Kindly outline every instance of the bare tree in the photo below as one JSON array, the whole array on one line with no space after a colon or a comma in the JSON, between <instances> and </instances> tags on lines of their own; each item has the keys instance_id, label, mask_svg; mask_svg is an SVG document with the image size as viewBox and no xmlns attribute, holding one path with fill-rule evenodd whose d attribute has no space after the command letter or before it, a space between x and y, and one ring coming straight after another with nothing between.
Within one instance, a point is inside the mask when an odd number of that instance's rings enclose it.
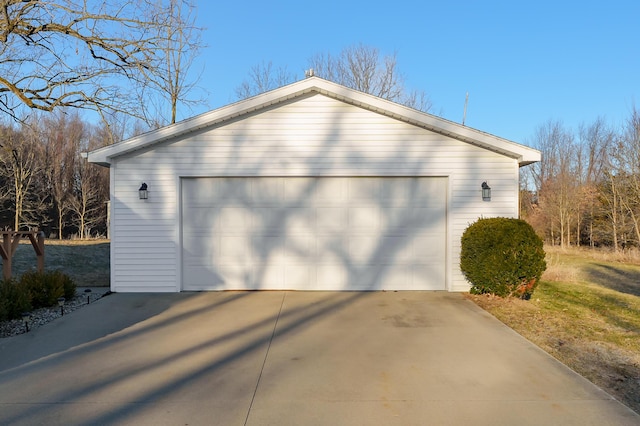
<instances>
[{"instance_id":1,"label":"bare tree","mask_svg":"<svg viewBox=\"0 0 640 426\"><path fill-rule=\"evenodd\" d=\"M106 218L106 211L105 204L109 197L109 177L108 170L93 164L89 164L85 159L80 159L75 163L74 172L74 185L70 208L75 214L74 218L80 239L85 239L91 236L91 229L100 224L105 224ZM79 151L86 151L108 145L112 137L108 127L104 126L95 129L90 138L83 138L79 147Z\"/></svg>"},{"instance_id":2,"label":"bare tree","mask_svg":"<svg viewBox=\"0 0 640 426\"><path fill-rule=\"evenodd\" d=\"M60 0L56 1L26 0L3 0L0 9L0 110L17 119L25 106L31 109L49 111L62 107L93 109L101 113L108 111L123 111L139 117L139 106L132 102L136 98L127 94L131 84L137 84L148 79L150 72L157 68L165 56L160 35L166 32L172 22L168 8L153 0L124 1L88 0Z\"/></svg>"},{"instance_id":3,"label":"bare tree","mask_svg":"<svg viewBox=\"0 0 640 426\"><path fill-rule=\"evenodd\" d=\"M590 247L594 247L594 222L601 206L601 196L599 188L602 188L602 182L608 179L607 172L610 166L610 150L616 138L615 133L606 123L603 118L598 118L589 125L581 125L579 132L579 145L577 150L578 160L578 171L577 175L580 181L582 206L584 210L579 217L578 233L581 229L580 222L586 222L586 233ZM612 185L606 188L615 188L615 182L611 181ZM616 206L616 200L612 199L612 205ZM616 219L614 214L612 220ZM578 245L580 240L578 237Z\"/></svg>"},{"instance_id":4,"label":"bare tree","mask_svg":"<svg viewBox=\"0 0 640 426\"><path fill-rule=\"evenodd\" d=\"M23 126L22 130L11 127L5 127L0 130L0 171L10 183L4 190L3 196L12 200L14 213L13 230L19 230L22 226L37 225L41 224L37 219L43 211L46 204L46 197L42 197L42 193L33 194L36 183L43 184L35 179L41 172L40 154L41 148L37 142L37 138L31 127Z\"/></svg>"},{"instance_id":5,"label":"bare tree","mask_svg":"<svg viewBox=\"0 0 640 426\"><path fill-rule=\"evenodd\" d=\"M178 105L189 107L205 103L204 97L190 99L189 95L197 88L201 93L205 90L198 86L199 77L190 78L189 73L200 50L205 47L201 38L201 33L203 29L195 25L195 7L189 0L167 0L166 8L168 15L168 25L160 28L161 32L158 36L160 43L163 58L149 74L149 79L140 88L139 93L146 121L151 127L159 127L176 122L178 114Z\"/></svg>"},{"instance_id":6,"label":"bare tree","mask_svg":"<svg viewBox=\"0 0 640 426\"><path fill-rule=\"evenodd\" d=\"M432 108L432 104L425 92L407 91L403 74L399 72L396 51L391 55L382 56L377 48L361 44L344 48L337 57L325 52L311 57L310 65L318 76L357 90L427 112Z\"/></svg>"},{"instance_id":7,"label":"bare tree","mask_svg":"<svg viewBox=\"0 0 640 426\"><path fill-rule=\"evenodd\" d=\"M274 89L285 85L295 81L295 77L284 68L274 68L273 63L270 61L266 63L264 62L251 68L248 78L243 81L235 90L237 99L245 99Z\"/></svg>"},{"instance_id":8,"label":"bare tree","mask_svg":"<svg viewBox=\"0 0 640 426\"><path fill-rule=\"evenodd\" d=\"M542 153L542 162L536 164L531 169L538 192L539 204L549 219L547 232L553 244L558 239L562 246L571 245L571 235L572 225L576 223L579 212L579 182L576 175L576 165L575 156L576 146L573 134L558 121L550 121L538 128L535 138L535 145Z\"/></svg>"},{"instance_id":9,"label":"bare tree","mask_svg":"<svg viewBox=\"0 0 640 426\"><path fill-rule=\"evenodd\" d=\"M426 112L432 108L432 103L424 91L408 91L405 85L405 79L398 69L397 54L382 56L378 49L360 44L345 48L336 57L330 53L320 53L315 55L309 60L307 67L313 69L315 75L342 85ZM268 91L295 81L294 77L284 68L275 68L271 61L253 67L250 71L249 76L235 91L238 99L244 99Z\"/></svg>"},{"instance_id":10,"label":"bare tree","mask_svg":"<svg viewBox=\"0 0 640 426\"><path fill-rule=\"evenodd\" d=\"M613 146L614 148L611 155L614 172L620 184L618 188L618 200L632 224L636 244L640 245L640 112L634 106L621 134L617 141Z\"/></svg>"},{"instance_id":11,"label":"bare tree","mask_svg":"<svg viewBox=\"0 0 640 426\"><path fill-rule=\"evenodd\" d=\"M71 210L72 193L74 185L74 171L85 133L85 125L77 114L66 114L61 111L55 115L43 119L41 125L41 139L45 149L45 170L48 178L53 205L56 213L58 238L62 240L68 214Z\"/></svg>"},{"instance_id":12,"label":"bare tree","mask_svg":"<svg viewBox=\"0 0 640 426\"><path fill-rule=\"evenodd\" d=\"M613 169L607 171L604 179L599 188L599 201L602 207L602 215L605 219L604 230L604 238L600 238L608 245L612 245L615 252L627 246L629 233L633 231L628 224L628 211L623 200L628 196L627 191L627 175L619 174Z\"/></svg>"}]
</instances>

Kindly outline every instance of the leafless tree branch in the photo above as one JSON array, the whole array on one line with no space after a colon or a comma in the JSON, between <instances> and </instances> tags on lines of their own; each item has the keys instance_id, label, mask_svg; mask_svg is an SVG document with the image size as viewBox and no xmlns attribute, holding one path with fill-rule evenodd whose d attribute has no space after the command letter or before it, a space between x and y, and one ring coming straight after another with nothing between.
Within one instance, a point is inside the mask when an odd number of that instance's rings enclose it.
<instances>
[{"instance_id":1,"label":"leafless tree branch","mask_svg":"<svg viewBox=\"0 0 640 426\"><path fill-rule=\"evenodd\" d=\"M129 94L130 86L140 85L149 80L166 60L166 36L176 30L171 8L177 1L166 2L152 0L122 1L92 0L1 0L0 8L0 110L17 119L25 107L33 110L52 111L57 108L77 108L126 113L136 116L141 116L136 97Z\"/></svg>"}]
</instances>

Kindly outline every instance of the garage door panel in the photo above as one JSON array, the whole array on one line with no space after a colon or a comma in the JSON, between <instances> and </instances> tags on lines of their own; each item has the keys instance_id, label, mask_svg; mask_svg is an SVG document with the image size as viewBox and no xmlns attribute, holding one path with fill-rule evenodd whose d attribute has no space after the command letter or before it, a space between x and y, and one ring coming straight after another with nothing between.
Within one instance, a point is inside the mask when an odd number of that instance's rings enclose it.
<instances>
[{"instance_id":1,"label":"garage door panel","mask_svg":"<svg viewBox=\"0 0 640 426\"><path fill-rule=\"evenodd\" d=\"M415 249L415 237L410 237L406 236L400 237L390 237L386 238L385 252L382 256L386 258L382 263L389 264L395 264L403 266L418 263L423 258L423 254Z\"/></svg>"},{"instance_id":2,"label":"garage door panel","mask_svg":"<svg viewBox=\"0 0 640 426\"><path fill-rule=\"evenodd\" d=\"M219 239L219 249L214 251L218 255L218 259L226 259L224 258L233 259L248 259L253 262L254 252L252 248L252 239L250 234L240 235L222 235Z\"/></svg>"},{"instance_id":3,"label":"garage door panel","mask_svg":"<svg viewBox=\"0 0 640 426\"><path fill-rule=\"evenodd\" d=\"M252 204L258 206L280 206L285 200L284 194L285 194L284 178L270 178L255 179L251 180L249 187L252 195L251 200Z\"/></svg>"},{"instance_id":4,"label":"garage door panel","mask_svg":"<svg viewBox=\"0 0 640 426\"><path fill-rule=\"evenodd\" d=\"M348 178L316 178L311 181L307 197L314 207L331 206L344 206L347 200L348 188Z\"/></svg>"},{"instance_id":5,"label":"garage door panel","mask_svg":"<svg viewBox=\"0 0 640 426\"><path fill-rule=\"evenodd\" d=\"M382 267L378 269L378 275L376 283L376 286L381 289L392 290L400 290L409 288L411 285L413 273L413 268L409 265L394 263L390 264L386 264Z\"/></svg>"},{"instance_id":6,"label":"garage door panel","mask_svg":"<svg viewBox=\"0 0 640 426\"><path fill-rule=\"evenodd\" d=\"M263 289L284 288L284 265L268 261L264 264L262 264L257 268L255 276L258 288Z\"/></svg>"},{"instance_id":7,"label":"garage door panel","mask_svg":"<svg viewBox=\"0 0 640 426\"><path fill-rule=\"evenodd\" d=\"M444 290L444 286L438 285L440 283L444 283L445 279L445 269L440 266L442 265L435 263L437 264L415 265L413 267L412 283L413 283L411 290Z\"/></svg>"},{"instance_id":8,"label":"garage door panel","mask_svg":"<svg viewBox=\"0 0 640 426\"><path fill-rule=\"evenodd\" d=\"M239 289L250 289L254 280L253 265L248 259L228 258L223 257L215 260L215 268L212 267L211 259L206 257L192 257L184 261L185 267L189 269L189 274L185 278L185 284L191 290L226 290L230 284Z\"/></svg>"},{"instance_id":9,"label":"garage door panel","mask_svg":"<svg viewBox=\"0 0 640 426\"><path fill-rule=\"evenodd\" d=\"M308 208L298 207L284 209L281 207L260 207L253 210L252 218L253 228L251 231L258 234L263 233L270 233L282 235L286 235L298 233L314 233L316 226L316 212Z\"/></svg>"},{"instance_id":10,"label":"garage door panel","mask_svg":"<svg viewBox=\"0 0 640 426\"><path fill-rule=\"evenodd\" d=\"M359 235L349 238L348 242L349 252L348 251L349 257L355 264L361 265L370 263L375 253L380 241L376 236L367 236Z\"/></svg>"},{"instance_id":11,"label":"garage door panel","mask_svg":"<svg viewBox=\"0 0 640 426\"><path fill-rule=\"evenodd\" d=\"M283 195L283 203L289 206L296 207L305 207L314 205L313 200L316 186L317 186L316 179L310 178L297 178L293 179L289 178L283 178L283 184L284 188Z\"/></svg>"},{"instance_id":12,"label":"garage door panel","mask_svg":"<svg viewBox=\"0 0 640 426\"><path fill-rule=\"evenodd\" d=\"M284 236L276 234L274 235L258 235L250 236L251 240L251 244L246 246L245 250L254 253L256 257L256 261L260 262L260 263L269 261L273 259L282 244L284 240Z\"/></svg>"},{"instance_id":13,"label":"garage door panel","mask_svg":"<svg viewBox=\"0 0 640 426\"><path fill-rule=\"evenodd\" d=\"M281 234L286 231L286 218L282 213L280 207L259 207L253 209L251 217L252 225L252 229L249 230L258 234L265 233L272 233Z\"/></svg>"},{"instance_id":14,"label":"garage door panel","mask_svg":"<svg viewBox=\"0 0 640 426\"><path fill-rule=\"evenodd\" d=\"M317 229L319 233L343 233L348 231L349 221L349 211L347 207L323 207L317 209Z\"/></svg>"},{"instance_id":15,"label":"garage door panel","mask_svg":"<svg viewBox=\"0 0 640 426\"><path fill-rule=\"evenodd\" d=\"M381 206L392 207L405 207L411 205L412 200L415 196L411 189L415 184L413 178L395 178L391 179L385 179L381 180L380 189L380 200Z\"/></svg>"},{"instance_id":16,"label":"garage door panel","mask_svg":"<svg viewBox=\"0 0 640 426\"><path fill-rule=\"evenodd\" d=\"M287 252L287 256L291 259L291 262L298 263L306 263L315 258L316 252L316 239L307 233L289 233L286 240L285 247Z\"/></svg>"},{"instance_id":17,"label":"garage door panel","mask_svg":"<svg viewBox=\"0 0 640 426\"><path fill-rule=\"evenodd\" d=\"M188 234L188 238L185 238L185 241L183 245L183 249L186 254L190 254L199 255L202 253L213 253L215 249L220 246L216 243L212 243L211 238L209 237L204 237L202 233L191 233L193 234Z\"/></svg>"},{"instance_id":18,"label":"garage door panel","mask_svg":"<svg viewBox=\"0 0 640 426\"><path fill-rule=\"evenodd\" d=\"M369 206L364 206L358 205L358 206L348 208L348 222L347 224L349 232L356 233L371 233L378 234L380 229L380 223L381 221L379 209Z\"/></svg>"},{"instance_id":19,"label":"garage door panel","mask_svg":"<svg viewBox=\"0 0 640 426\"><path fill-rule=\"evenodd\" d=\"M440 233L433 234L425 234L415 238L410 243L410 250L413 255L413 261L421 264L426 263L439 262L442 257L442 253L445 249L444 240L444 235Z\"/></svg>"},{"instance_id":20,"label":"garage door panel","mask_svg":"<svg viewBox=\"0 0 640 426\"><path fill-rule=\"evenodd\" d=\"M350 282L348 272L343 263L321 263L316 266L317 272L317 286L319 289L334 290L347 290L354 284Z\"/></svg>"},{"instance_id":21,"label":"garage door panel","mask_svg":"<svg viewBox=\"0 0 640 426\"><path fill-rule=\"evenodd\" d=\"M348 196L350 201L356 203L378 203L381 198L381 178L370 178L364 177L362 178L348 180Z\"/></svg>"},{"instance_id":22,"label":"garage door panel","mask_svg":"<svg viewBox=\"0 0 640 426\"><path fill-rule=\"evenodd\" d=\"M247 207L233 207L215 208L213 212L212 224L214 230L218 233L247 233L253 231L252 226L254 222L254 213L250 211Z\"/></svg>"},{"instance_id":23,"label":"garage door panel","mask_svg":"<svg viewBox=\"0 0 640 426\"><path fill-rule=\"evenodd\" d=\"M348 284L348 288L342 289L358 290L362 291L367 290L401 290L406 289L411 286L412 272L412 268L408 266L403 266L387 264L388 265L362 265L352 270L347 280Z\"/></svg>"},{"instance_id":24,"label":"garage door panel","mask_svg":"<svg viewBox=\"0 0 640 426\"><path fill-rule=\"evenodd\" d=\"M405 264L415 262L417 254L415 254L412 245L412 238L409 236L361 236L360 235L349 238L349 255L354 264L359 265L385 265L398 263Z\"/></svg>"},{"instance_id":25,"label":"garage door panel","mask_svg":"<svg viewBox=\"0 0 640 426\"><path fill-rule=\"evenodd\" d=\"M216 203L230 203L246 205L252 200L251 186L246 184L248 182L241 179L229 178L221 178L218 186L214 187L214 192L215 190L213 201Z\"/></svg>"},{"instance_id":26,"label":"garage door panel","mask_svg":"<svg viewBox=\"0 0 640 426\"><path fill-rule=\"evenodd\" d=\"M192 265L188 268L190 273L185 284L191 290L221 290L225 289L225 280L220 276L220 272L211 270L211 268L200 265Z\"/></svg>"},{"instance_id":27,"label":"garage door panel","mask_svg":"<svg viewBox=\"0 0 640 426\"><path fill-rule=\"evenodd\" d=\"M182 230L183 270L183 288L192 290L211 289L298 289L302 290L445 289L446 217L446 179L420 178L199 178L183 180L183 219Z\"/></svg>"},{"instance_id":28,"label":"garage door panel","mask_svg":"<svg viewBox=\"0 0 640 426\"><path fill-rule=\"evenodd\" d=\"M315 258L315 262L322 263L332 263L336 262L341 263L345 263L345 259L348 259L349 239L347 235L343 234L320 234L316 236L316 241L315 245L316 249Z\"/></svg>"},{"instance_id":29,"label":"garage door panel","mask_svg":"<svg viewBox=\"0 0 640 426\"><path fill-rule=\"evenodd\" d=\"M446 194L447 190L445 185L442 184L442 179L415 179L415 183L416 187L415 191L412 191L412 205L415 207L421 207L432 208L435 206L444 209L447 204L438 202L438 200L446 200Z\"/></svg>"},{"instance_id":30,"label":"garage door panel","mask_svg":"<svg viewBox=\"0 0 640 426\"><path fill-rule=\"evenodd\" d=\"M183 185L182 192L183 200L189 200L189 204L190 208L207 207L214 205L219 201L220 187L223 182L219 179L198 179L198 185Z\"/></svg>"},{"instance_id":31,"label":"garage door panel","mask_svg":"<svg viewBox=\"0 0 640 426\"><path fill-rule=\"evenodd\" d=\"M416 214L411 208L393 207L387 207L381 210L381 228L386 232L390 232L399 233L403 235L406 234L413 225L413 218Z\"/></svg>"},{"instance_id":32,"label":"garage door panel","mask_svg":"<svg viewBox=\"0 0 640 426\"><path fill-rule=\"evenodd\" d=\"M298 244L287 243L283 244L280 237L273 237L271 241L262 241L256 249L257 263L280 265L297 264L305 263L309 260L309 255L311 251L309 245L302 242Z\"/></svg>"},{"instance_id":33,"label":"garage door panel","mask_svg":"<svg viewBox=\"0 0 640 426\"><path fill-rule=\"evenodd\" d=\"M315 272L316 268L315 265L302 264L302 265L292 264L284 266L284 288L303 290L311 290L316 289Z\"/></svg>"},{"instance_id":34,"label":"garage door panel","mask_svg":"<svg viewBox=\"0 0 640 426\"><path fill-rule=\"evenodd\" d=\"M208 207L195 207L190 209L189 213L189 217L183 217L186 223L189 226L184 228L186 232L200 232L207 229L211 228L213 226L215 218L219 213L215 209Z\"/></svg>"},{"instance_id":35,"label":"garage door panel","mask_svg":"<svg viewBox=\"0 0 640 426\"><path fill-rule=\"evenodd\" d=\"M315 235L317 231L317 213L315 209L309 208L295 207L297 208L290 209L286 216L286 228L288 235Z\"/></svg>"},{"instance_id":36,"label":"garage door panel","mask_svg":"<svg viewBox=\"0 0 640 426\"><path fill-rule=\"evenodd\" d=\"M446 225L446 210L445 206L428 206L426 207L414 207L411 211L415 219L419 220L421 217L424 225L422 229L438 229L444 232Z\"/></svg>"}]
</instances>

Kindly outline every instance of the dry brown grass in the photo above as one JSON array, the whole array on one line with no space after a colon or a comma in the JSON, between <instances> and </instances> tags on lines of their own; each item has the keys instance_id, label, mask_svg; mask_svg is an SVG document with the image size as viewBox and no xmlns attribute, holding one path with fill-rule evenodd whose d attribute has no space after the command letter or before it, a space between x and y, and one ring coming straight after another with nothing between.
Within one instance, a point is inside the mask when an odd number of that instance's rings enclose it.
<instances>
[{"instance_id":1,"label":"dry brown grass","mask_svg":"<svg viewBox=\"0 0 640 426\"><path fill-rule=\"evenodd\" d=\"M89 246L93 245L100 244L110 243L110 240L104 239L89 239L85 240L75 239L66 239L64 240L52 239L45 240L45 245L60 246ZM29 244L28 240L26 243Z\"/></svg>"},{"instance_id":2,"label":"dry brown grass","mask_svg":"<svg viewBox=\"0 0 640 426\"><path fill-rule=\"evenodd\" d=\"M635 410L640 413L640 265L627 263L608 253L587 253L582 249L559 250L551 248L547 253L548 268L531 300L507 299L484 295L468 297L525 337Z\"/></svg>"},{"instance_id":3,"label":"dry brown grass","mask_svg":"<svg viewBox=\"0 0 640 426\"><path fill-rule=\"evenodd\" d=\"M627 264L640 265L640 249L634 248L616 251L608 248L594 249L587 247L579 247L573 246L563 248L559 246L545 246L545 251L547 254L547 259L557 257L570 262L572 259L581 261L586 259L594 261L611 262L623 263Z\"/></svg>"}]
</instances>

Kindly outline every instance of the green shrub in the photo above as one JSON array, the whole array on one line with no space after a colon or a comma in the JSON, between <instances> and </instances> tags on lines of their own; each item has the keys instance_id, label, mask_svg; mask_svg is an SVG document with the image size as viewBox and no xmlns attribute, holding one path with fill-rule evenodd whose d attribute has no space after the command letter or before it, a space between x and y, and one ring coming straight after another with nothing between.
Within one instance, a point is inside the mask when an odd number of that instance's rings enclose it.
<instances>
[{"instance_id":1,"label":"green shrub","mask_svg":"<svg viewBox=\"0 0 640 426\"><path fill-rule=\"evenodd\" d=\"M57 298L62 296L64 291L62 287L52 286L50 282L48 283L43 272L30 271L23 274L20 278L20 285L25 287L28 291L31 299L31 303L34 309L51 306L57 303Z\"/></svg>"},{"instance_id":2,"label":"green shrub","mask_svg":"<svg viewBox=\"0 0 640 426\"><path fill-rule=\"evenodd\" d=\"M28 291L25 287L20 285L16 280L2 280L0 283L0 321L15 319L20 318L23 312L27 312L31 310L30 296Z\"/></svg>"},{"instance_id":3,"label":"green shrub","mask_svg":"<svg viewBox=\"0 0 640 426\"><path fill-rule=\"evenodd\" d=\"M59 271L42 272L33 272L24 273L20 279L20 285L27 289L31 299L31 303L34 309L56 305L59 297L64 297L69 300L75 296L76 286L69 276Z\"/></svg>"},{"instance_id":4,"label":"green shrub","mask_svg":"<svg viewBox=\"0 0 640 426\"><path fill-rule=\"evenodd\" d=\"M470 292L476 294L489 293L504 297L513 296L529 299L546 267L543 243L529 224L523 220L506 218L491 218L479 220L468 227L462 235L461 259L460 266L463 273L472 285Z\"/></svg>"},{"instance_id":5,"label":"green shrub","mask_svg":"<svg viewBox=\"0 0 640 426\"><path fill-rule=\"evenodd\" d=\"M63 289L64 293L63 295L66 300L70 300L75 297L76 293L76 285L72 279L69 276L58 270L57 270L50 273L51 277L56 280L62 282Z\"/></svg>"},{"instance_id":6,"label":"green shrub","mask_svg":"<svg viewBox=\"0 0 640 426\"><path fill-rule=\"evenodd\" d=\"M44 278L42 273L34 271L30 271L24 273L20 278L19 285L24 287L28 291L32 306L35 309L48 306L51 306L50 299L53 297L48 294L51 292L46 289ZM62 296L62 292L55 298ZM55 294L59 292L52 292Z\"/></svg>"}]
</instances>

